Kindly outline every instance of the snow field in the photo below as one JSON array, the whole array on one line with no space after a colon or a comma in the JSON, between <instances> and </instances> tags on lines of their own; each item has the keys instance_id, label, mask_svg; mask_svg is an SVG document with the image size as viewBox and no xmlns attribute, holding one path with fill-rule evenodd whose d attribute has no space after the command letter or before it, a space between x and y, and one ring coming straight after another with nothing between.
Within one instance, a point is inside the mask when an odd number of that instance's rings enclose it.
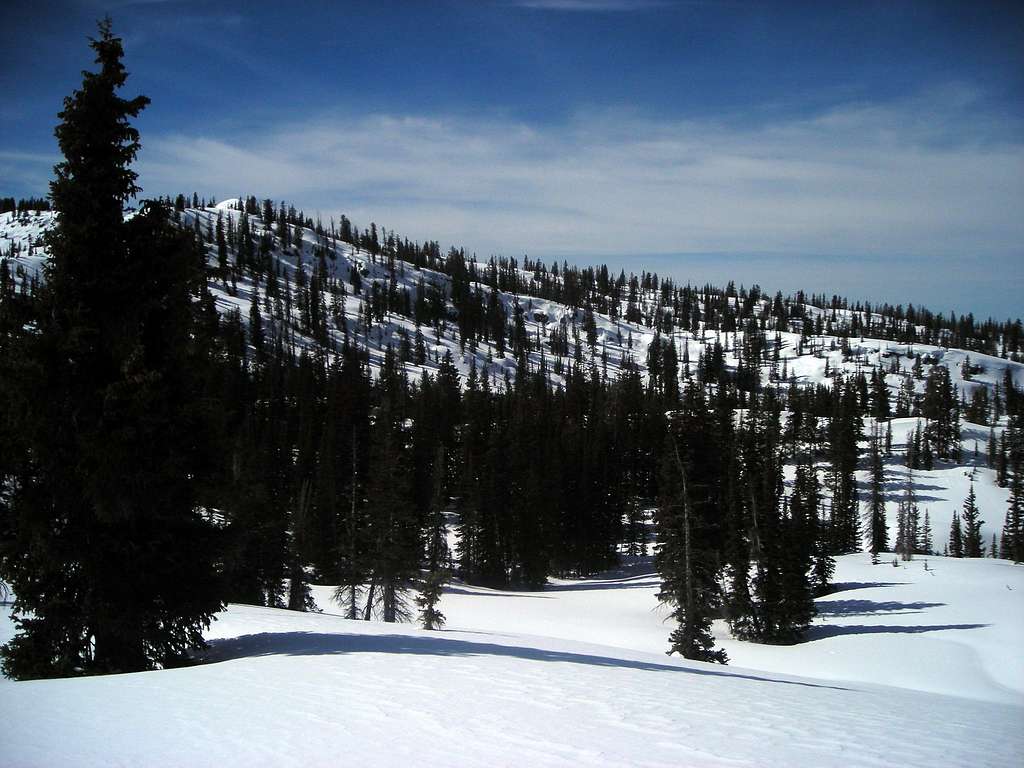
<instances>
[{"instance_id":1,"label":"snow field","mask_svg":"<svg viewBox=\"0 0 1024 768\"><path fill-rule=\"evenodd\" d=\"M784 648L729 641L721 624L715 631L733 659L729 667L689 662L663 654L668 632L653 598L657 580L644 562L594 579L556 581L539 593L498 592L453 583L440 605L450 620L445 632L233 604L211 628L205 663L190 668L90 678L0 684L0 709L3 713L5 766L318 766L323 765L530 766L1014 766L1024 744L1024 683L1019 650L1023 629L1024 568L1000 561L929 558L898 566L870 565L865 554L839 558L836 591L818 601L820 614L806 643ZM328 612L330 587L318 587L317 595Z\"/></svg>"}]
</instances>

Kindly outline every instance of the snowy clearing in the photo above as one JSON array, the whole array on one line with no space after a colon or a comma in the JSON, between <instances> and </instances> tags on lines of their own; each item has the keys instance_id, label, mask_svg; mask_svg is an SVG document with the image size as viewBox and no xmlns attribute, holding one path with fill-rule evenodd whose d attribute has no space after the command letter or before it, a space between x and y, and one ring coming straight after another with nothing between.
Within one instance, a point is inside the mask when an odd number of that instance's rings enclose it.
<instances>
[{"instance_id":1,"label":"snowy clearing","mask_svg":"<svg viewBox=\"0 0 1024 768\"><path fill-rule=\"evenodd\" d=\"M555 581L542 593L497 592L454 583L441 603L450 627L443 632L233 604L212 627L207 663L191 668L96 678L0 683L0 703L5 723L5 766L239 766L288 765L562 766L595 765L680 766L1015 765L1024 744L1024 677L1019 652L1024 623L1024 568L1001 561L927 558L899 566L868 564L866 554L839 558L837 591L819 600L820 615L808 642L788 648L724 641L734 663L727 667L688 662L663 654L668 631L654 602L657 578L644 565L584 581ZM316 592L329 613L328 587ZM11 624L4 620L0 640L10 634Z\"/></svg>"}]
</instances>

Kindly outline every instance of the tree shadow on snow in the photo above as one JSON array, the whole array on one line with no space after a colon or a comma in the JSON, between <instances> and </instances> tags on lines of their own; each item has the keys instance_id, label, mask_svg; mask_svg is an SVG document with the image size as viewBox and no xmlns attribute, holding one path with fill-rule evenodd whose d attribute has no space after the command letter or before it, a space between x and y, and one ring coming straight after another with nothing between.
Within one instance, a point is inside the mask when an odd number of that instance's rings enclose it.
<instances>
[{"instance_id":1,"label":"tree shadow on snow","mask_svg":"<svg viewBox=\"0 0 1024 768\"><path fill-rule=\"evenodd\" d=\"M544 587L544 592L605 590L612 589L634 589L658 587L660 583L660 576L645 574L619 579L591 580L565 584L549 584Z\"/></svg>"},{"instance_id":2,"label":"tree shadow on snow","mask_svg":"<svg viewBox=\"0 0 1024 768\"><path fill-rule=\"evenodd\" d=\"M904 499L906 495L906 485L900 477L893 478L887 474L886 483L881 494L883 500L887 502L898 502ZM927 490L942 491L949 491L945 486L929 485L915 482L913 486L916 501L920 504L925 503L947 501L945 497L920 493ZM856 485L863 498L870 494L871 486L870 480L857 480Z\"/></svg>"},{"instance_id":3,"label":"tree shadow on snow","mask_svg":"<svg viewBox=\"0 0 1024 768\"><path fill-rule=\"evenodd\" d=\"M532 661L557 662L648 671L661 671L734 678L759 682L838 690L850 690L836 686L772 678L708 668L662 664L595 655L471 641L445 637L391 634L383 635L301 632L247 634L236 638L210 641L208 650L201 655L203 661L213 663L242 658L265 656L311 656L359 653L386 653L456 657L495 656L513 657Z\"/></svg>"},{"instance_id":4,"label":"tree shadow on snow","mask_svg":"<svg viewBox=\"0 0 1024 768\"><path fill-rule=\"evenodd\" d=\"M833 594L841 592L862 589L905 585L911 582L838 582L830 585L829 590L827 594Z\"/></svg>"},{"instance_id":5,"label":"tree shadow on snow","mask_svg":"<svg viewBox=\"0 0 1024 768\"><path fill-rule=\"evenodd\" d=\"M910 626L884 625L847 625L843 626L831 625L816 625L809 628L804 637L807 642L838 636L851 635L884 633L903 634L917 634L938 631L976 629L991 626L990 624L973 624L924 625Z\"/></svg>"},{"instance_id":6,"label":"tree shadow on snow","mask_svg":"<svg viewBox=\"0 0 1024 768\"><path fill-rule=\"evenodd\" d=\"M882 602L867 600L834 600L816 603L817 611L819 616L859 616L872 615L880 613L896 614L917 613L929 608L940 607L947 604L941 603L917 602L909 603L890 601Z\"/></svg>"},{"instance_id":7,"label":"tree shadow on snow","mask_svg":"<svg viewBox=\"0 0 1024 768\"><path fill-rule=\"evenodd\" d=\"M444 592L453 594L468 595L475 597L481 597L494 596L514 598L549 599L554 599L540 594L528 594L517 591L507 591L491 588L468 589L458 585L449 584L444 587Z\"/></svg>"}]
</instances>

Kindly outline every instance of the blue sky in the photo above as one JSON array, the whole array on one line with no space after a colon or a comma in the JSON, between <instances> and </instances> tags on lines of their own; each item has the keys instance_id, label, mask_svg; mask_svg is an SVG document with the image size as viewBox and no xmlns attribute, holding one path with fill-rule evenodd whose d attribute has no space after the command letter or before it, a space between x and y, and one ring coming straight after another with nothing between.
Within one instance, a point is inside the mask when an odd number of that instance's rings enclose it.
<instances>
[{"instance_id":1,"label":"blue sky","mask_svg":"<svg viewBox=\"0 0 1024 768\"><path fill-rule=\"evenodd\" d=\"M1024 5L1017 2L772 3L651 0L471 0L302 4L268 3L122 2L26 3L8 0L0 27L0 194L43 194L57 153L52 131L63 96L75 88L92 60L84 39L107 11L125 42L130 94L145 93L154 101L137 123L144 143L137 167L147 196L192 190L221 199L243 193L286 200L325 218L343 211L362 224L372 220L415 238L462 244L482 257L495 253L652 269L684 281L758 283L770 290L809 290L1002 317L1024 315Z\"/></svg>"}]
</instances>

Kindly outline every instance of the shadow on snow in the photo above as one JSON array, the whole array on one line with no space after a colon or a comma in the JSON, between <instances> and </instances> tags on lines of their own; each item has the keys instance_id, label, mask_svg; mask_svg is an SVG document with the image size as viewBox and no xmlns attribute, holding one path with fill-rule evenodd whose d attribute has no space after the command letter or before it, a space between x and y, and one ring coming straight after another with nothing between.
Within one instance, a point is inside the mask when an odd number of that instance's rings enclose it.
<instances>
[{"instance_id":1,"label":"shadow on snow","mask_svg":"<svg viewBox=\"0 0 1024 768\"><path fill-rule=\"evenodd\" d=\"M481 597L494 596L516 598L549 599L552 598L539 593L525 593L521 591L505 590L485 587L467 588L463 585L457 584L449 584L444 587L444 592L453 594L468 595L475 597Z\"/></svg>"},{"instance_id":2,"label":"shadow on snow","mask_svg":"<svg viewBox=\"0 0 1024 768\"><path fill-rule=\"evenodd\" d=\"M905 585L912 582L839 582L829 585L829 595L841 592L862 589Z\"/></svg>"},{"instance_id":3,"label":"shadow on snow","mask_svg":"<svg viewBox=\"0 0 1024 768\"><path fill-rule=\"evenodd\" d=\"M867 600L835 600L816 603L819 616L859 616L872 615L880 613L896 614L917 613L929 608L940 607L946 605L945 603L916 602L910 603L892 601L882 602Z\"/></svg>"},{"instance_id":4,"label":"shadow on snow","mask_svg":"<svg viewBox=\"0 0 1024 768\"><path fill-rule=\"evenodd\" d=\"M443 633L433 636L402 635L398 634L378 635L302 632L247 634L237 638L210 641L210 649L201 655L205 662L220 662L234 659L276 655L295 656L334 655L356 653L386 653L456 657L495 656L518 658L533 661L556 662L647 671L660 671L734 678L759 682L838 690L850 690L842 687L787 680L687 666L661 664L588 654L469 641L445 637Z\"/></svg>"},{"instance_id":5,"label":"shadow on snow","mask_svg":"<svg viewBox=\"0 0 1024 768\"><path fill-rule=\"evenodd\" d=\"M658 587L660 583L660 578L656 575L642 575L619 579L593 580L582 581L578 583L549 584L544 587L544 592L602 590L615 589L634 589Z\"/></svg>"},{"instance_id":6,"label":"shadow on snow","mask_svg":"<svg viewBox=\"0 0 1024 768\"><path fill-rule=\"evenodd\" d=\"M975 623L971 624L923 625L909 626L885 625L816 625L809 628L804 637L807 642L833 637L847 635L890 633L895 634L918 634L930 632L950 630L962 630L983 628L992 625Z\"/></svg>"}]
</instances>

